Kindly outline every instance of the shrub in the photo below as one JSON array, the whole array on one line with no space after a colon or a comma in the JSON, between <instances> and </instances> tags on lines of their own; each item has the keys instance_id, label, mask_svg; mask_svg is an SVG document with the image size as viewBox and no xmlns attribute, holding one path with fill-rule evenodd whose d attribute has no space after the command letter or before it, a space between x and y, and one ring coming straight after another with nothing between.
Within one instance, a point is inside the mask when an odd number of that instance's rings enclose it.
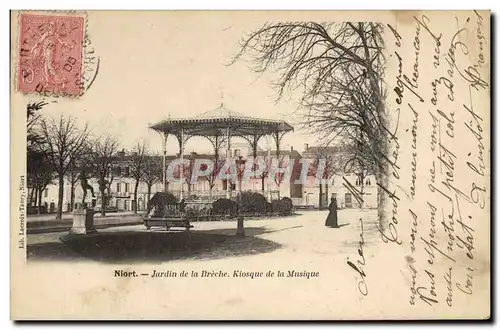
<instances>
[{"instance_id":1,"label":"shrub","mask_svg":"<svg viewBox=\"0 0 500 330\"><path fill-rule=\"evenodd\" d=\"M266 211L267 202L265 197L261 194L252 192L242 192L240 197L241 199L241 213L253 213L264 214Z\"/></svg>"},{"instance_id":2,"label":"shrub","mask_svg":"<svg viewBox=\"0 0 500 330\"><path fill-rule=\"evenodd\" d=\"M268 214L272 214L273 210L272 208L272 204L271 203L266 201L266 213Z\"/></svg>"},{"instance_id":3,"label":"shrub","mask_svg":"<svg viewBox=\"0 0 500 330\"><path fill-rule=\"evenodd\" d=\"M283 197L280 201L280 214L285 215L291 215L293 210L293 204L292 200L288 197Z\"/></svg>"},{"instance_id":4,"label":"shrub","mask_svg":"<svg viewBox=\"0 0 500 330\"><path fill-rule=\"evenodd\" d=\"M235 215L237 212L237 203L229 199L222 198L217 200L212 204L212 210L213 214L222 215L230 214L231 215Z\"/></svg>"},{"instance_id":5,"label":"shrub","mask_svg":"<svg viewBox=\"0 0 500 330\"><path fill-rule=\"evenodd\" d=\"M185 216L190 219L199 218L201 216L201 212L198 210L194 208L189 207L185 209Z\"/></svg>"},{"instance_id":6,"label":"shrub","mask_svg":"<svg viewBox=\"0 0 500 330\"><path fill-rule=\"evenodd\" d=\"M271 211L273 214L286 215L291 215L292 213L293 208L293 204L291 199L287 197L284 197L279 200L273 200L271 203Z\"/></svg>"},{"instance_id":7,"label":"shrub","mask_svg":"<svg viewBox=\"0 0 500 330\"><path fill-rule=\"evenodd\" d=\"M271 212L274 214L278 214L280 211L280 206L281 208L280 201L281 200L272 200L271 203Z\"/></svg>"},{"instance_id":8,"label":"shrub","mask_svg":"<svg viewBox=\"0 0 500 330\"><path fill-rule=\"evenodd\" d=\"M155 217L163 217L167 211L173 207L177 206L178 202L177 198L170 192L156 192L150 200L148 206L148 214L152 208L156 209L153 215Z\"/></svg>"}]
</instances>

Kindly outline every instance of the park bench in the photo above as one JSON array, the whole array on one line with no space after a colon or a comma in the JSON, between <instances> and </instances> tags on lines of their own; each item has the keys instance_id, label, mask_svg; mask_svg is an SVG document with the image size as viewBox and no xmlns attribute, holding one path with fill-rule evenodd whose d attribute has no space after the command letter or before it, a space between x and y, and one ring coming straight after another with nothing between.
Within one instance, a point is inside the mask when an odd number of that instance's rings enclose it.
<instances>
[{"instance_id":1,"label":"park bench","mask_svg":"<svg viewBox=\"0 0 500 330\"><path fill-rule=\"evenodd\" d=\"M193 227L191 224L189 219L183 216L178 217L144 217L144 224L149 231L153 227L160 227L164 228L168 231L171 228L184 228L188 231Z\"/></svg>"},{"instance_id":2,"label":"park bench","mask_svg":"<svg viewBox=\"0 0 500 330\"><path fill-rule=\"evenodd\" d=\"M153 227L160 227L164 228L168 231L171 228L185 228L187 232L193 227L190 222L190 218L185 212L180 210L177 206L167 206L164 211L154 212L154 211L147 215L143 220L145 226L149 231Z\"/></svg>"}]
</instances>

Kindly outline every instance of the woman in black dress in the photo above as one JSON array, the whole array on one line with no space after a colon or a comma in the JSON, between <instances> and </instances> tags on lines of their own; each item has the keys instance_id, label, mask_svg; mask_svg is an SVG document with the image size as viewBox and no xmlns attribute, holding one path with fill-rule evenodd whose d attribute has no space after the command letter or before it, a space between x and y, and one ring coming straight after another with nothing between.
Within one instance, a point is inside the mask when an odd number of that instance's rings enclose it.
<instances>
[{"instance_id":1,"label":"woman in black dress","mask_svg":"<svg viewBox=\"0 0 500 330\"><path fill-rule=\"evenodd\" d=\"M331 200L331 202L329 206L329 213L325 223L325 227L326 226L333 228L338 228L337 208L337 203L336 198L332 197Z\"/></svg>"}]
</instances>

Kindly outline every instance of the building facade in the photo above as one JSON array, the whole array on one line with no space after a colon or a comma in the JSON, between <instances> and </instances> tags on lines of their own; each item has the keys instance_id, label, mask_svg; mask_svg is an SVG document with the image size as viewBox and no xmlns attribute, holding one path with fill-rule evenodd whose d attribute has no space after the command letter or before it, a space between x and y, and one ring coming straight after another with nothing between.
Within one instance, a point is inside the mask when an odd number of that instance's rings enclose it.
<instances>
[{"instance_id":1,"label":"building facade","mask_svg":"<svg viewBox=\"0 0 500 330\"><path fill-rule=\"evenodd\" d=\"M318 179L312 175L308 175L307 179L303 186L303 196L302 200L293 201L297 204L302 203L303 206L318 208L321 207L326 208L329 204L332 197L337 198L337 204L339 208L377 208L377 186L375 176L371 173L365 173L362 177L356 174L344 172L344 163L347 151L338 147L326 147L310 146L305 143L302 158L307 158L313 161L319 158L328 158L325 167L326 174L323 179Z\"/></svg>"},{"instance_id":2,"label":"building facade","mask_svg":"<svg viewBox=\"0 0 500 330\"><path fill-rule=\"evenodd\" d=\"M377 204L377 187L374 175L367 175L361 182L360 177L352 173L339 173L339 171L332 171L321 180L316 178L315 173L309 171L305 180L298 180L298 175L301 171L301 160L307 158L313 161L319 157L327 156L334 160L339 158L342 151L334 147L330 148L310 147L306 145L302 154L292 148L279 151L279 167L290 167L290 179L269 178L268 174L242 180L236 179L235 182L224 180L214 180L211 190L209 177L200 177L193 185L186 180L173 179L167 180L167 190L180 198L182 185L183 198L187 199L216 200L220 198L235 198L239 191L251 191L261 193L269 200L285 197L291 198L294 204L299 207L310 207L314 208L327 207L331 197L336 197L338 206L342 208L375 208ZM114 158L105 201L108 210L115 211L134 211L134 192L136 181L131 175L131 169L134 155L128 155L123 150ZM153 162L159 170L157 177L152 183L148 193L148 184L143 181L139 181L137 192L137 210L142 211L147 209L148 199L156 193L164 190L161 172L162 164L162 157L148 157L148 162ZM74 206L71 205L71 194L72 186L68 177L64 183L63 212L68 212L82 205L83 191L78 180L74 186ZM58 187L56 183L48 186L42 194L42 205L45 205L48 212L56 212L58 197ZM230 156L240 161L242 167L253 152L247 148L235 146L230 152ZM91 178L88 183L93 187L94 195L92 206L99 211L102 207L102 198L97 179ZM197 159L213 159L213 155L193 153L183 156L192 163ZM269 157L275 158L276 151L257 150L257 155L266 161L266 167L269 163ZM170 155L167 159L167 165L178 157ZM362 196L363 203L359 202L355 195ZM90 190L87 195L87 201L90 201Z\"/></svg>"}]
</instances>

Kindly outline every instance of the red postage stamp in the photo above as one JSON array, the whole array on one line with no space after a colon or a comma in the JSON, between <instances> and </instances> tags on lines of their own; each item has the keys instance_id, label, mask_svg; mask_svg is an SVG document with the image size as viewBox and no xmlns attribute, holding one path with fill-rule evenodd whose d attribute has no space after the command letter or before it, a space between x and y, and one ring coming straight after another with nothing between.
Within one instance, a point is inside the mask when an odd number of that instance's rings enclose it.
<instances>
[{"instance_id":1,"label":"red postage stamp","mask_svg":"<svg viewBox=\"0 0 500 330\"><path fill-rule=\"evenodd\" d=\"M20 33L18 79L18 91L29 93L33 92L75 96L80 94L82 90L82 82L81 84L84 33L84 17L75 16L20 14Z\"/></svg>"}]
</instances>

